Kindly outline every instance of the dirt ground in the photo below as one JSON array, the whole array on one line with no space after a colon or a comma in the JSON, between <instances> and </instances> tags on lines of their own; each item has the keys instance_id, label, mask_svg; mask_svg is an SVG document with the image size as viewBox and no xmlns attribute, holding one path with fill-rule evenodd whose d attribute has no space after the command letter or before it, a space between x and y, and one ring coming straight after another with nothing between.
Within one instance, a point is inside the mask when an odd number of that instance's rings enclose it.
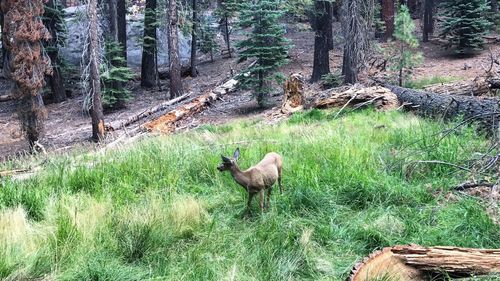
<instances>
[{"instance_id":1,"label":"dirt ground","mask_svg":"<svg viewBox=\"0 0 500 281\"><path fill-rule=\"evenodd\" d=\"M45 136L41 142L48 151L62 152L78 145L93 147L96 145L90 141L91 129L90 117L83 109L83 93L74 93L72 98L62 103L47 105L48 117L46 121ZM500 44L488 45L485 51L473 57L463 58L454 58L436 42L423 44L421 48L425 58L425 63L414 71L413 79L436 76L446 76L459 77L463 79L473 78L484 72L489 56L488 47L495 53L500 53ZM281 98L278 88L276 93L270 100L268 109L258 109L250 91L237 91L224 97L209 108L196 116L185 120L177 124L181 128L190 128L206 123L219 124L231 119L262 115L267 113L274 106L279 105ZM199 68L200 75L195 78L186 77L183 81L186 92L191 92L191 98L201 94L228 80L231 76L231 72L239 73L244 65L237 63L236 58L222 58L216 55L214 63L207 61L207 57L201 57ZM14 102L0 102L0 163L27 152L27 144L19 127L16 115ZM140 89L139 74L135 80L130 82L128 86L131 91L131 99L124 110L119 110L105 114L105 122L115 122L136 114L168 99L167 94L168 85L166 80L161 81L163 90L155 89ZM287 35L294 47L290 50L290 63L281 70L287 75L294 73L300 73L306 78L311 75L313 58L314 42L314 33L310 31L303 31L296 28L290 28ZM341 68L342 50L339 33L336 37L335 49L330 53L330 65L332 72ZM8 94L9 88L5 79L0 79L0 95ZM127 132L123 130L118 130L111 133L107 139L107 143ZM134 69L135 73L141 73L139 69ZM341 30L337 23L335 30Z\"/></svg>"}]
</instances>

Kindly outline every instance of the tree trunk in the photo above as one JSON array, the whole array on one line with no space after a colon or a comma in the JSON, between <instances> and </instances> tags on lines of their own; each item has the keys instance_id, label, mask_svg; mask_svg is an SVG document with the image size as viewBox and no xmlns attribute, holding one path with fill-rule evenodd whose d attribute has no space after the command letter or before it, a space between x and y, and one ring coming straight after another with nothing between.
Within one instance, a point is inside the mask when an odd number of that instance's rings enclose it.
<instances>
[{"instance_id":1,"label":"tree trunk","mask_svg":"<svg viewBox=\"0 0 500 281\"><path fill-rule=\"evenodd\" d=\"M168 27L168 34L169 32L168 40L170 72L170 97L173 98L177 97L183 94L181 74L181 68L178 45L178 19L177 0L169 0L168 15L169 22Z\"/></svg>"},{"instance_id":2,"label":"tree trunk","mask_svg":"<svg viewBox=\"0 0 500 281\"><path fill-rule=\"evenodd\" d=\"M417 0L408 0L407 3L407 5L409 9L411 15L414 15L416 12L417 4Z\"/></svg>"},{"instance_id":3,"label":"tree trunk","mask_svg":"<svg viewBox=\"0 0 500 281\"><path fill-rule=\"evenodd\" d=\"M492 82L491 78L485 77L477 77L477 79L454 82L445 84L435 85L428 86L424 88L427 91L440 94L449 94L469 96L480 96L488 94L491 91L495 89L495 85L490 82Z\"/></svg>"},{"instance_id":4,"label":"tree trunk","mask_svg":"<svg viewBox=\"0 0 500 281\"><path fill-rule=\"evenodd\" d=\"M384 280L388 278L391 280L407 280L422 281L430 279L429 273L437 280L447 280L451 277L458 277L494 274L500 272L500 249L482 249L451 247L442 246L430 247L424 247L417 245L397 245L399 246L387 247L372 253L361 262L355 265L350 274L347 280L352 281Z\"/></svg>"},{"instance_id":5,"label":"tree trunk","mask_svg":"<svg viewBox=\"0 0 500 281\"><path fill-rule=\"evenodd\" d=\"M217 87L208 93L200 96L185 104L175 109L170 111L156 119L148 122L143 125L146 130L165 134L173 132L176 128L175 125L177 121L184 119L201 111L212 104L222 96L227 94L235 90L239 81L233 78L222 85Z\"/></svg>"},{"instance_id":6,"label":"tree trunk","mask_svg":"<svg viewBox=\"0 0 500 281\"><path fill-rule=\"evenodd\" d=\"M433 34L433 27L434 23L433 16L434 4L434 0L424 0L424 7L423 28L423 42L428 42L429 40L429 34Z\"/></svg>"},{"instance_id":7,"label":"tree trunk","mask_svg":"<svg viewBox=\"0 0 500 281\"><path fill-rule=\"evenodd\" d=\"M386 41L392 37L394 30L395 5L394 0L382 0L382 4L381 9L382 18L385 24L385 31L384 38L382 38Z\"/></svg>"},{"instance_id":8,"label":"tree trunk","mask_svg":"<svg viewBox=\"0 0 500 281\"><path fill-rule=\"evenodd\" d=\"M224 21L225 27L225 39L227 47L227 50L229 58L232 58L231 46L230 42L230 38L229 21L227 16L225 16L225 23Z\"/></svg>"},{"instance_id":9,"label":"tree trunk","mask_svg":"<svg viewBox=\"0 0 500 281\"><path fill-rule=\"evenodd\" d=\"M96 141L100 141L104 139L105 129L104 122L103 109L101 101L100 72L99 74L99 53L100 49L99 44L97 11L97 5L96 0L89 0L87 12L88 14L90 27L89 28L89 51L90 87L92 98L91 119L92 117L92 138Z\"/></svg>"},{"instance_id":10,"label":"tree trunk","mask_svg":"<svg viewBox=\"0 0 500 281\"><path fill-rule=\"evenodd\" d=\"M328 20L327 21L327 25L326 29L328 41L328 50L332 50L334 49L333 30L333 3L329 1L324 1L327 3L324 5L328 6L326 8L328 14L327 16Z\"/></svg>"},{"instance_id":11,"label":"tree trunk","mask_svg":"<svg viewBox=\"0 0 500 281\"><path fill-rule=\"evenodd\" d=\"M467 96L437 94L429 92L418 91L387 84L385 86L398 96L398 98L402 104L409 105L409 109L415 110L420 114L426 116L438 116L444 118L453 118L461 115L466 121L477 121L480 125L486 129L493 131L499 126L498 121L500 117L500 99L496 98L479 98Z\"/></svg>"},{"instance_id":12,"label":"tree trunk","mask_svg":"<svg viewBox=\"0 0 500 281\"><path fill-rule=\"evenodd\" d=\"M196 67L197 61L196 62L197 36L198 21L197 16L197 0L192 0L192 8L193 12L192 17L192 32L191 53L191 77L195 77L199 74Z\"/></svg>"},{"instance_id":13,"label":"tree trunk","mask_svg":"<svg viewBox=\"0 0 500 281\"><path fill-rule=\"evenodd\" d=\"M126 67L127 65L127 31L126 12L127 14L126 5L126 0L117 0L117 38L122 48L122 54L123 62L122 67Z\"/></svg>"},{"instance_id":14,"label":"tree trunk","mask_svg":"<svg viewBox=\"0 0 500 281\"><path fill-rule=\"evenodd\" d=\"M481 249L450 247L424 247L412 245L410 246L402 246L393 248L392 251L397 257L401 257L406 264L421 270L439 272L443 271L452 274L462 276L467 276L475 274L479 275L483 274L500 273L500 249Z\"/></svg>"},{"instance_id":15,"label":"tree trunk","mask_svg":"<svg viewBox=\"0 0 500 281\"><path fill-rule=\"evenodd\" d=\"M328 4L329 2L321 0L315 0L315 17L314 21L315 31L314 56L313 67L313 72L311 78L311 82L315 82L320 80L323 75L330 73L329 62L329 50L328 29L332 27L327 23L332 20L328 18L330 15L328 10L331 6Z\"/></svg>"},{"instance_id":16,"label":"tree trunk","mask_svg":"<svg viewBox=\"0 0 500 281\"><path fill-rule=\"evenodd\" d=\"M66 93L61 72L60 66L59 51L57 43L58 34L57 33L57 25L61 23L58 22L59 17L57 16L50 15L46 17L47 21L46 26L50 33L52 37L48 43L49 47L47 51L49 57L52 63L52 75L48 76L48 83L51 89L51 100L57 103L61 102L67 99ZM49 0L46 5L53 10L58 9L54 0Z\"/></svg>"},{"instance_id":17,"label":"tree trunk","mask_svg":"<svg viewBox=\"0 0 500 281\"><path fill-rule=\"evenodd\" d=\"M42 54L42 40L50 40L50 34L43 24L41 18L44 12L43 1L10 1L2 0L0 5L4 14L4 25L3 27L5 35L3 43L8 50L11 57L8 61L11 67L9 77L15 83L12 89L13 96L17 99L18 114L22 129L26 133L26 137L33 152L39 146L38 141L43 132L43 120L46 114L40 92L45 83L45 76L50 74L52 68L48 59ZM20 32L21 29L28 32Z\"/></svg>"},{"instance_id":18,"label":"tree trunk","mask_svg":"<svg viewBox=\"0 0 500 281\"><path fill-rule=\"evenodd\" d=\"M156 67L157 36L156 21L156 16L157 0L147 0L145 9L144 30L144 37L142 58L141 69L141 86L148 88L155 86L158 75Z\"/></svg>"}]
</instances>

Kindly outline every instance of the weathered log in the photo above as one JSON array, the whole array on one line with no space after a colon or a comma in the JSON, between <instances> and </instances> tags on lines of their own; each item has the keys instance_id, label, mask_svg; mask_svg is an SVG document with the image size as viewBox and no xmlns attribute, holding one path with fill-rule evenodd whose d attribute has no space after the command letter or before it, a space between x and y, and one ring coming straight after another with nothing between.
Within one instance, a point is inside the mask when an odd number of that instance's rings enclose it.
<instances>
[{"instance_id":1,"label":"weathered log","mask_svg":"<svg viewBox=\"0 0 500 281\"><path fill-rule=\"evenodd\" d=\"M350 88L342 92L338 92L335 90L326 92L317 96L315 101L313 103L312 107L320 109L334 107L342 107L348 106L355 107L359 107L364 105L373 104L377 110L382 110L395 109L399 107L399 102L397 96L388 89L380 86L373 86L375 87L361 88Z\"/></svg>"},{"instance_id":2,"label":"weathered log","mask_svg":"<svg viewBox=\"0 0 500 281\"><path fill-rule=\"evenodd\" d=\"M222 96L233 91L236 87L238 83L237 79L232 79L221 85L210 92L202 95L183 105L165 114L157 119L151 121L144 124L142 127L149 131L161 133L172 133L175 129L175 123L180 120L189 116L191 116L203 110L207 106Z\"/></svg>"},{"instance_id":3,"label":"weathered log","mask_svg":"<svg viewBox=\"0 0 500 281\"><path fill-rule=\"evenodd\" d=\"M426 273L439 274L445 273L449 275L458 276L486 275L500 273L500 249L482 249L436 246L438 247L424 247L416 245L405 245L401 246L387 247L379 251L374 252L362 261L354 266L348 278L349 281L357 281L374 280L378 278L387 278L390 280L426 280Z\"/></svg>"},{"instance_id":4,"label":"weathered log","mask_svg":"<svg viewBox=\"0 0 500 281\"><path fill-rule=\"evenodd\" d=\"M13 170L10 170L0 171L0 178L5 177L7 177L22 173L25 173L29 171L29 169L17 169Z\"/></svg>"},{"instance_id":5,"label":"weathered log","mask_svg":"<svg viewBox=\"0 0 500 281\"><path fill-rule=\"evenodd\" d=\"M282 113L291 113L302 110L305 102L304 83L304 78L299 74L293 74L285 81L284 88L284 99L281 110Z\"/></svg>"},{"instance_id":6,"label":"weathered log","mask_svg":"<svg viewBox=\"0 0 500 281\"><path fill-rule=\"evenodd\" d=\"M401 103L407 105L407 109L415 110L420 114L426 116L440 116L443 118L453 118L461 115L466 120L479 122L484 128L494 130L499 126L500 114L500 98L484 98L467 96L451 95L442 95L429 92L413 90L392 85L386 84L385 86L393 92L398 98Z\"/></svg>"},{"instance_id":7,"label":"weathered log","mask_svg":"<svg viewBox=\"0 0 500 281\"><path fill-rule=\"evenodd\" d=\"M8 101L13 100L13 97L10 95L0 95L0 102L4 102Z\"/></svg>"},{"instance_id":8,"label":"weathered log","mask_svg":"<svg viewBox=\"0 0 500 281\"><path fill-rule=\"evenodd\" d=\"M113 131L121 128L126 127L142 119L150 116L161 111L166 109L170 106L187 99L191 95L188 93L181 96L171 100L161 103L161 104L148 109L138 114L134 115L123 121L114 122L105 127L107 131Z\"/></svg>"},{"instance_id":9,"label":"weathered log","mask_svg":"<svg viewBox=\"0 0 500 281\"><path fill-rule=\"evenodd\" d=\"M479 76L474 79L470 80L461 81L428 86L423 89L427 91L439 94L449 94L471 96L481 96L490 93L491 87L487 77Z\"/></svg>"},{"instance_id":10,"label":"weathered log","mask_svg":"<svg viewBox=\"0 0 500 281\"><path fill-rule=\"evenodd\" d=\"M392 248L392 252L398 257L402 258L405 263L420 270L441 272L444 271L448 273L462 275L480 275L496 273L500 273L500 249L478 249L472 248L444 247L440 246L436 247L423 247L416 245L400 246Z\"/></svg>"}]
</instances>

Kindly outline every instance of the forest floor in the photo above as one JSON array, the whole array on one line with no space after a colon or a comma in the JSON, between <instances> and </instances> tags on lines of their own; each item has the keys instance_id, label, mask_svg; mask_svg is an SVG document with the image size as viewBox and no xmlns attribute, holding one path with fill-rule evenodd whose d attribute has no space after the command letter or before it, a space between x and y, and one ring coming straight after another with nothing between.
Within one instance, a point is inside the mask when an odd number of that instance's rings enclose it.
<instances>
[{"instance_id":1,"label":"forest floor","mask_svg":"<svg viewBox=\"0 0 500 281\"><path fill-rule=\"evenodd\" d=\"M77 146L96 146L90 140L91 129L90 116L83 111L83 94L74 92L73 97L62 103L47 105L48 118L45 123L45 136L42 142L47 151L64 151ZM473 78L483 73L488 64L489 56L489 48L494 54L500 52L500 44L487 45L485 50L473 57L461 58L454 58L449 51L445 50L436 42L422 44L420 48L426 61L420 66L416 68L411 79L416 80L436 77L457 80ZM251 118L264 115L281 102L281 96L278 91L270 100L268 108L262 109L258 108L249 91L239 90L223 97L209 108L196 116L184 120L177 125L181 128L190 128L205 124L217 124L224 123L230 120L242 118ZM209 62L204 55L198 68L201 75L195 78L188 77L183 79L185 91L191 93L190 99L210 90L231 78L231 72L238 73L244 68L245 64L238 64L236 58L223 58L216 56L214 62ZM140 69L133 69L137 74L135 79L129 83L128 87L131 91L131 98L125 109L108 112L105 117L106 122L114 122L128 118L168 99L167 93L168 85L166 80L161 81L162 90L156 89L141 89L140 84ZM0 102L0 162L27 153L28 148L18 124L14 102ZM283 74L300 73L307 78L312 73L314 42L314 33L296 26L289 29L288 36L293 46L290 52L290 63L283 68ZM337 41L334 49L330 54L330 65L332 72L340 70L342 58L342 51L339 34L335 34ZM116 130L108 135L107 142L112 141L121 135L126 134L126 130ZM0 79L0 95L7 93L9 88L5 79Z\"/></svg>"}]
</instances>

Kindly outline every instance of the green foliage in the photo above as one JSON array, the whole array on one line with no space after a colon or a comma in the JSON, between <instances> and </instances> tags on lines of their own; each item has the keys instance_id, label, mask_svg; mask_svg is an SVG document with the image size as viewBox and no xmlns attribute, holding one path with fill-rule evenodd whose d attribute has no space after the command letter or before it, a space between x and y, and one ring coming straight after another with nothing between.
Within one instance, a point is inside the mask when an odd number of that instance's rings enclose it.
<instances>
[{"instance_id":1,"label":"green foliage","mask_svg":"<svg viewBox=\"0 0 500 281\"><path fill-rule=\"evenodd\" d=\"M330 73L323 75L321 79L322 85L324 89L328 89L341 86L343 84L343 80L344 78L342 74L338 72L336 73Z\"/></svg>"},{"instance_id":2,"label":"green foliage","mask_svg":"<svg viewBox=\"0 0 500 281\"><path fill-rule=\"evenodd\" d=\"M454 47L457 54L468 54L473 51L482 49L484 42L482 37L486 32L490 25L490 23L486 17L489 6L486 0L445 0L440 2L441 17L443 18L440 34L448 39L450 47Z\"/></svg>"},{"instance_id":3,"label":"green foliage","mask_svg":"<svg viewBox=\"0 0 500 281\"><path fill-rule=\"evenodd\" d=\"M384 33L385 35L385 23L382 19L381 9L382 10L381 4L379 1L375 1L373 16L374 16L373 22L374 28L375 31L378 36L383 36Z\"/></svg>"},{"instance_id":4,"label":"green foliage","mask_svg":"<svg viewBox=\"0 0 500 281\"><path fill-rule=\"evenodd\" d=\"M95 153L84 152L73 155L42 156L46 163L31 180L0 179L0 280L39 280L43 279L66 280L345 280L352 266L372 251L389 245L415 243L426 246L445 245L485 248L500 248L500 227L489 217L481 200L456 193L451 201L445 194L472 175L451 166L421 163L417 167L411 164L421 160L441 160L458 165L466 165L473 155L497 155L499 151L490 151L491 142L473 128L462 127L447 136L438 133L457 124L446 125L399 112L378 112L367 109L332 118L338 111L314 110L293 114L291 121L267 126L258 121L234 122L220 126L206 125L191 132L147 139L121 149ZM236 142L241 147L239 165L244 169L258 162L267 152L276 151L283 156L283 180L285 191L281 196L274 188L269 212L260 213L254 200L249 217L240 216L246 205L246 191L235 183L230 175L216 170L221 154L230 156L236 147ZM35 221L25 210L34 204L41 214ZM484 171L491 181L497 181L493 172ZM23 193L29 193L29 201Z\"/></svg>"},{"instance_id":5,"label":"green foliage","mask_svg":"<svg viewBox=\"0 0 500 281\"><path fill-rule=\"evenodd\" d=\"M293 18L300 22L305 22L310 20L312 14L314 9L313 4L313 0L290 0L288 1L283 1L283 8L286 12L286 16Z\"/></svg>"},{"instance_id":6,"label":"green foliage","mask_svg":"<svg viewBox=\"0 0 500 281\"><path fill-rule=\"evenodd\" d=\"M388 57L389 67L392 71L398 71L399 80L399 85L402 86L404 81L410 75L413 68L422 62L423 58L421 53L416 51L419 45L417 38L414 34L415 30L415 25L411 17L408 9L406 5L401 5L400 9L397 14L395 20L395 30L393 35L395 40L391 43L388 54L385 55Z\"/></svg>"},{"instance_id":7,"label":"green foliage","mask_svg":"<svg viewBox=\"0 0 500 281\"><path fill-rule=\"evenodd\" d=\"M210 55L211 60L213 61L213 55L217 50L219 46L216 41L216 28L213 27L214 23L213 19L208 16L204 16L200 18L199 40L198 45L199 43L199 48L202 53Z\"/></svg>"},{"instance_id":8,"label":"green foliage","mask_svg":"<svg viewBox=\"0 0 500 281\"><path fill-rule=\"evenodd\" d=\"M268 94L271 90L270 83L274 81L282 82L284 78L282 73L277 70L287 63L288 50L290 46L288 41L284 36L286 32L285 28L279 21L283 14L279 7L280 0L258 0L251 2L243 2L240 20L241 27L252 27L252 32L246 34L246 38L236 44L239 51L239 62L255 59L256 63L247 69L247 74L238 77L242 87L255 89L254 93L260 106L264 105Z\"/></svg>"},{"instance_id":9,"label":"green foliage","mask_svg":"<svg viewBox=\"0 0 500 281\"><path fill-rule=\"evenodd\" d=\"M103 86L102 91L102 103L105 108L112 108L118 105L118 103L127 101L130 97L130 91L124 87L125 83L132 79L133 75L130 68L123 66L126 62L122 55L123 49L116 41L108 41L105 42L105 56L106 64L101 66L101 81Z\"/></svg>"}]
</instances>

